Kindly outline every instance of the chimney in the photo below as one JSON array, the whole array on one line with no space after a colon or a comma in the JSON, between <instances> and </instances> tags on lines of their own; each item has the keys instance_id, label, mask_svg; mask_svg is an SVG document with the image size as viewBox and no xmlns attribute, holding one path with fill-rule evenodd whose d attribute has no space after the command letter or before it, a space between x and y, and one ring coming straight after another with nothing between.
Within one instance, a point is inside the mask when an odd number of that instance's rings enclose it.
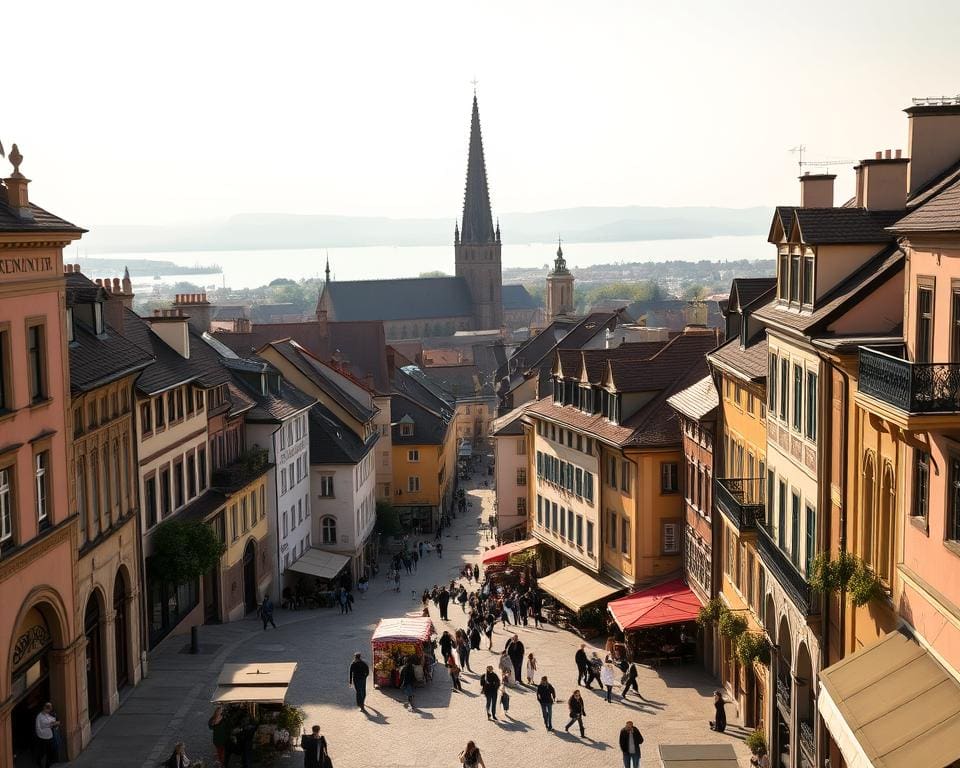
<instances>
[{"instance_id":1,"label":"chimney","mask_svg":"<svg viewBox=\"0 0 960 768\"><path fill-rule=\"evenodd\" d=\"M829 174L812 174L808 172L800 177L801 187L801 198L800 207L805 208L832 208L834 204L834 181L837 175Z\"/></svg>"},{"instance_id":2,"label":"chimney","mask_svg":"<svg viewBox=\"0 0 960 768\"><path fill-rule=\"evenodd\" d=\"M699 300L696 300L687 302L684 312L685 325L688 326L706 327L708 311L706 302Z\"/></svg>"},{"instance_id":3,"label":"chimney","mask_svg":"<svg viewBox=\"0 0 960 768\"><path fill-rule=\"evenodd\" d=\"M22 162L23 158L18 148L17 144L13 144L8 158L13 166L13 174L4 180L6 188L6 197L8 206L13 209L19 218L25 220L33 220L33 215L30 208L27 188L30 181L20 172L19 167Z\"/></svg>"},{"instance_id":4,"label":"chimney","mask_svg":"<svg viewBox=\"0 0 960 768\"><path fill-rule=\"evenodd\" d=\"M904 110L908 116L908 153L910 160L908 175L908 189L911 196L928 182L960 159L960 96L953 97L926 99L914 99L912 106Z\"/></svg>"},{"instance_id":5,"label":"chimney","mask_svg":"<svg viewBox=\"0 0 960 768\"><path fill-rule=\"evenodd\" d=\"M877 150L873 159L862 160L855 168L856 176L856 206L870 210L900 210L906 206L908 176L910 160L902 157L902 151L897 149L895 158L890 148L883 151Z\"/></svg>"},{"instance_id":6,"label":"chimney","mask_svg":"<svg viewBox=\"0 0 960 768\"><path fill-rule=\"evenodd\" d=\"M145 319L151 324L151 329L161 340L185 359L190 359L190 340L188 328L188 318L178 309L156 309L153 316Z\"/></svg>"},{"instance_id":7,"label":"chimney","mask_svg":"<svg viewBox=\"0 0 960 768\"><path fill-rule=\"evenodd\" d=\"M206 293L191 293L189 294L177 294L173 304L174 308L187 311L190 325L201 334L210 330L212 307L208 301Z\"/></svg>"},{"instance_id":8,"label":"chimney","mask_svg":"<svg viewBox=\"0 0 960 768\"><path fill-rule=\"evenodd\" d=\"M233 321L233 332L238 333L250 333L252 329L251 326L251 321L245 317L236 317Z\"/></svg>"},{"instance_id":9,"label":"chimney","mask_svg":"<svg viewBox=\"0 0 960 768\"><path fill-rule=\"evenodd\" d=\"M132 310L133 296L130 286L129 274L125 273L124 279L116 278L102 280L102 286L107 294L107 299L104 305L104 311L107 324L122 333L125 308ZM101 284L101 280L97 280L97 284Z\"/></svg>"}]
</instances>

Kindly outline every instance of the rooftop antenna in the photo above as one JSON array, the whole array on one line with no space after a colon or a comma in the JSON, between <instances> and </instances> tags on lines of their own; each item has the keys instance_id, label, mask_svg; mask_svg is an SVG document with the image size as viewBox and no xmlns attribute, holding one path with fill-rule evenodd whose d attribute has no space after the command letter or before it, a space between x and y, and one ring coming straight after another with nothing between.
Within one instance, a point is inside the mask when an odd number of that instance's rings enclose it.
<instances>
[{"instance_id":1,"label":"rooftop antenna","mask_svg":"<svg viewBox=\"0 0 960 768\"><path fill-rule=\"evenodd\" d=\"M793 154L798 154L798 166L802 172L803 162L803 154L806 149L806 145L800 144L788 150Z\"/></svg>"},{"instance_id":2,"label":"rooftop antenna","mask_svg":"<svg viewBox=\"0 0 960 768\"><path fill-rule=\"evenodd\" d=\"M802 159L807 149L806 145L801 144L790 149L790 152L798 155L798 165L801 175L804 173L804 169L811 168L824 168L828 174L831 166L842 165L859 162L855 160L845 159L807 160Z\"/></svg>"}]
</instances>

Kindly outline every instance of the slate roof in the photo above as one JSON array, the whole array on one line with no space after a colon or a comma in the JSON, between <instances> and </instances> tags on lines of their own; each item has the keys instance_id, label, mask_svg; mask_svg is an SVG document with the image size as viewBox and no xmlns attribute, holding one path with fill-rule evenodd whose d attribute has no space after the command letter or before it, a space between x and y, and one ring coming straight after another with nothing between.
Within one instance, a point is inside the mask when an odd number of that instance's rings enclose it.
<instances>
[{"instance_id":1,"label":"slate roof","mask_svg":"<svg viewBox=\"0 0 960 768\"><path fill-rule=\"evenodd\" d=\"M476 93L474 93L469 144L467 175L465 187L464 204L461 232L461 242L465 244L484 244L494 242L495 236L490 203Z\"/></svg>"},{"instance_id":2,"label":"slate roof","mask_svg":"<svg viewBox=\"0 0 960 768\"><path fill-rule=\"evenodd\" d=\"M453 397L425 376L418 366L412 365L396 369L394 379L394 391L404 394L447 420L453 417L455 402Z\"/></svg>"},{"instance_id":3,"label":"slate roof","mask_svg":"<svg viewBox=\"0 0 960 768\"><path fill-rule=\"evenodd\" d=\"M460 364L458 365L426 366L421 369L424 375L451 396L455 400L488 397L493 397L495 393L490 378L484 377L478 367L473 364Z\"/></svg>"},{"instance_id":4,"label":"slate roof","mask_svg":"<svg viewBox=\"0 0 960 768\"><path fill-rule=\"evenodd\" d=\"M757 300L772 293L776 288L778 279L774 276L766 278L734 278L730 293L731 297L728 306L732 307L735 296L737 309L747 308Z\"/></svg>"},{"instance_id":5,"label":"slate roof","mask_svg":"<svg viewBox=\"0 0 960 768\"><path fill-rule=\"evenodd\" d=\"M523 285L503 285L501 291L502 306L505 311L514 310L535 310L540 306Z\"/></svg>"},{"instance_id":6,"label":"slate roof","mask_svg":"<svg viewBox=\"0 0 960 768\"><path fill-rule=\"evenodd\" d=\"M794 213L796 210L796 206L776 206L774 215L775 217L774 222L779 222L787 240L791 237L794 223ZM771 231L768 240L773 242L773 228L771 224Z\"/></svg>"},{"instance_id":7,"label":"slate roof","mask_svg":"<svg viewBox=\"0 0 960 768\"><path fill-rule=\"evenodd\" d=\"M904 268L904 253L895 245L889 245L825 295L812 312L799 312L780 307L776 299L755 311L754 316L769 325L798 332L805 335L811 335L823 329L837 316Z\"/></svg>"},{"instance_id":8,"label":"slate roof","mask_svg":"<svg viewBox=\"0 0 960 768\"><path fill-rule=\"evenodd\" d=\"M442 445L450 422L444 419L433 411L425 407L405 393L395 392L391 400L391 417L394 423L392 430L392 441L394 445ZM401 434L400 422L412 420L414 427L413 435L405 436Z\"/></svg>"},{"instance_id":9,"label":"slate roof","mask_svg":"<svg viewBox=\"0 0 960 768\"><path fill-rule=\"evenodd\" d=\"M98 335L74 314L73 340L68 346L70 366L70 377L71 393L76 394L84 392L146 367L153 361L153 356L123 336L121 332L105 323L103 333ZM80 273L66 273L66 305L70 307L102 300L106 297L102 289Z\"/></svg>"},{"instance_id":10,"label":"slate roof","mask_svg":"<svg viewBox=\"0 0 960 768\"><path fill-rule=\"evenodd\" d=\"M223 321L231 321L237 319L249 318L249 307L242 305L219 305L213 307L212 320Z\"/></svg>"},{"instance_id":11,"label":"slate roof","mask_svg":"<svg viewBox=\"0 0 960 768\"><path fill-rule=\"evenodd\" d=\"M719 396L712 378L708 375L671 396L667 400L668 404L676 410L691 419L700 420L708 419L715 415L716 410L719 406Z\"/></svg>"},{"instance_id":12,"label":"slate roof","mask_svg":"<svg viewBox=\"0 0 960 768\"><path fill-rule=\"evenodd\" d=\"M59 232L82 233L88 231L59 217L32 203L29 203L29 209L32 215L31 219L22 218L6 202L6 190L0 194L0 232Z\"/></svg>"},{"instance_id":13,"label":"slate roof","mask_svg":"<svg viewBox=\"0 0 960 768\"><path fill-rule=\"evenodd\" d=\"M767 375L768 359L768 347L766 333L761 333L744 348L740 348L739 337L735 337L729 340L713 352L708 355L709 360L720 367L735 372L748 381L755 382L764 381Z\"/></svg>"},{"instance_id":14,"label":"slate roof","mask_svg":"<svg viewBox=\"0 0 960 768\"><path fill-rule=\"evenodd\" d=\"M939 187L937 192L929 197L920 206L897 221L890 229L895 232L950 232L960 230L960 171L956 171L949 182Z\"/></svg>"},{"instance_id":15,"label":"slate roof","mask_svg":"<svg viewBox=\"0 0 960 768\"><path fill-rule=\"evenodd\" d=\"M323 291L327 295L333 309L332 316L337 321L377 320L384 321L397 321L455 317L473 317L473 305L466 282L461 277L431 277L357 281L331 281L325 284Z\"/></svg>"},{"instance_id":16,"label":"slate roof","mask_svg":"<svg viewBox=\"0 0 960 768\"><path fill-rule=\"evenodd\" d=\"M379 434L374 432L366 442L350 429L331 411L319 402L310 408L309 417L309 444L311 465L355 464L360 462L376 444Z\"/></svg>"},{"instance_id":17,"label":"slate roof","mask_svg":"<svg viewBox=\"0 0 960 768\"><path fill-rule=\"evenodd\" d=\"M910 196L907 201L907 208L915 208L922 205L937 195L960 178L960 162L958 162L933 178Z\"/></svg>"},{"instance_id":18,"label":"slate roof","mask_svg":"<svg viewBox=\"0 0 960 768\"><path fill-rule=\"evenodd\" d=\"M902 211L872 211L861 208L844 208L796 208L794 213L799 232L798 239L807 244L882 243L893 241L893 235L886 229L902 217Z\"/></svg>"}]
</instances>

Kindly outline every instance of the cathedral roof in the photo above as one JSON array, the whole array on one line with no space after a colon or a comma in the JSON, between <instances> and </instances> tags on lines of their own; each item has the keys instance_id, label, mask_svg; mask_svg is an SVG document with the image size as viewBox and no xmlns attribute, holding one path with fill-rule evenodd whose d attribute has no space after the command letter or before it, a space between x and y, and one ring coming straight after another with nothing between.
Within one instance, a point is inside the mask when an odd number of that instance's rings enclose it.
<instances>
[{"instance_id":1,"label":"cathedral roof","mask_svg":"<svg viewBox=\"0 0 960 768\"><path fill-rule=\"evenodd\" d=\"M361 281L333 281L326 283L323 290L327 294L332 310L332 316L338 321L371 320L396 321L439 318L468 317L473 316L473 307L468 288L464 280L458 277L437 277L433 278L409 278Z\"/></svg>"},{"instance_id":2,"label":"cathedral roof","mask_svg":"<svg viewBox=\"0 0 960 768\"><path fill-rule=\"evenodd\" d=\"M463 218L460 236L462 244L483 244L495 242L496 237L492 218L476 94L474 93L470 136L467 174L464 201Z\"/></svg>"},{"instance_id":3,"label":"cathedral roof","mask_svg":"<svg viewBox=\"0 0 960 768\"><path fill-rule=\"evenodd\" d=\"M523 285L503 285L501 291L501 299L504 310L531 310L536 309L540 306L538 303Z\"/></svg>"}]
</instances>

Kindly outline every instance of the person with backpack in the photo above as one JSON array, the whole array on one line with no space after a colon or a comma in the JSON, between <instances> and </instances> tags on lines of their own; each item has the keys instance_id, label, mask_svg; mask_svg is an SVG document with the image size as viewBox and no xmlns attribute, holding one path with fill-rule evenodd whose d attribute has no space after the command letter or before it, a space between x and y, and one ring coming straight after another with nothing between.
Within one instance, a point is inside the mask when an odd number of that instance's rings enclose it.
<instances>
[{"instance_id":1,"label":"person with backpack","mask_svg":"<svg viewBox=\"0 0 960 768\"><path fill-rule=\"evenodd\" d=\"M556 701L556 693L554 688L549 682L547 676L543 676L536 690L537 699L540 705L543 718L546 730L552 731L552 711L553 705Z\"/></svg>"},{"instance_id":2,"label":"person with backpack","mask_svg":"<svg viewBox=\"0 0 960 768\"><path fill-rule=\"evenodd\" d=\"M266 630L268 623L275 629L277 628L273 618L273 604L269 594L264 596L264 597L259 610L263 625L263 630Z\"/></svg>"}]
</instances>

